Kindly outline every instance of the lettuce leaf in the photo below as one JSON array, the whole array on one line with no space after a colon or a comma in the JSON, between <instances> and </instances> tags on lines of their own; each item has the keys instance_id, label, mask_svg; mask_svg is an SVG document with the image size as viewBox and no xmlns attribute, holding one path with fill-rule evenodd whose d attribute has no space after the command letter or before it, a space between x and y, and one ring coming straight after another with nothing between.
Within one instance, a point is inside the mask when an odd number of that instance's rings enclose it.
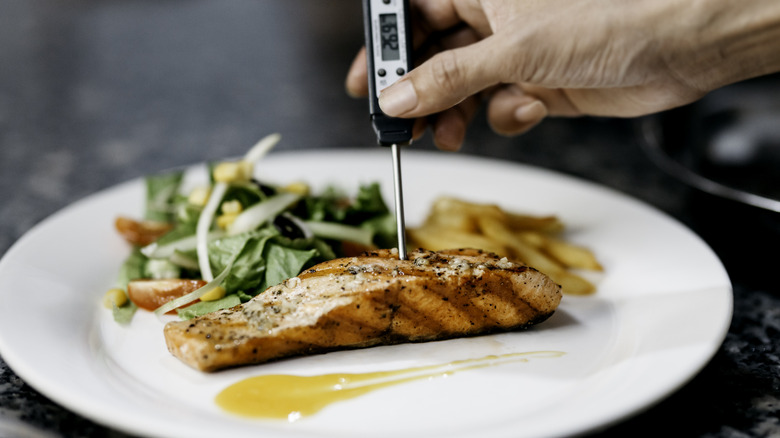
<instances>
[{"instance_id":1,"label":"lettuce leaf","mask_svg":"<svg viewBox=\"0 0 780 438\"><path fill-rule=\"evenodd\" d=\"M237 294L230 294L218 300L212 301L201 301L186 307L177 310L177 314L182 320L186 320L219 310L230 308L235 306L241 304L241 300Z\"/></svg>"},{"instance_id":2,"label":"lettuce leaf","mask_svg":"<svg viewBox=\"0 0 780 438\"><path fill-rule=\"evenodd\" d=\"M143 254L141 252L139 248L134 248L130 254L125 260L120 268L115 286L126 290L128 282L135 279L142 278L145 276L146 265L149 259Z\"/></svg>"},{"instance_id":3,"label":"lettuce leaf","mask_svg":"<svg viewBox=\"0 0 780 438\"><path fill-rule=\"evenodd\" d=\"M183 177L183 171L175 171L154 175L150 175L145 178L146 188L146 204L145 219L166 222L172 222L175 210L174 203L178 193Z\"/></svg>"},{"instance_id":4,"label":"lettuce leaf","mask_svg":"<svg viewBox=\"0 0 780 438\"><path fill-rule=\"evenodd\" d=\"M120 268L116 282L116 286L127 291L127 285L130 281L138 278L142 278L145 274L146 265L149 260L146 256L141 253L139 248L133 248L132 252L125 260ZM112 309L113 319L120 324L128 324L132 319L138 307L132 301L128 300L126 304L121 307L114 305Z\"/></svg>"},{"instance_id":5,"label":"lettuce leaf","mask_svg":"<svg viewBox=\"0 0 780 438\"><path fill-rule=\"evenodd\" d=\"M311 259L318 255L317 249L310 249L306 250L290 248L272 242L267 245L267 248L263 256L267 260L264 280L258 290L263 291L269 287L280 283L299 274Z\"/></svg>"},{"instance_id":6,"label":"lettuce leaf","mask_svg":"<svg viewBox=\"0 0 780 438\"><path fill-rule=\"evenodd\" d=\"M166 233L154 242L159 246L162 246L189 236L195 235L197 222L197 217L194 221L186 222L182 222L175 224L174 228Z\"/></svg>"},{"instance_id":7,"label":"lettuce leaf","mask_svg":"<svg viewBox=\"0 0 780 438\"><path fill-rule=\"evenodd\" d=\"M114 321L122 325L129 324L138 308L132 301L128 300L128 302L121 307L114 305L112 309L112 314Z\"/></svg>"},{"instance_id":8,"label":"lettuce leaf","mask_svg":"<svg viewBox=\"0 0 780 438\"><path fill-rule=\"evenodd\" d=\"M175 264L168 259L149 259L146 263L144 269L144 277L154 279L180 278L182 273L181 267Z\"/></svg>"}]
</instances>

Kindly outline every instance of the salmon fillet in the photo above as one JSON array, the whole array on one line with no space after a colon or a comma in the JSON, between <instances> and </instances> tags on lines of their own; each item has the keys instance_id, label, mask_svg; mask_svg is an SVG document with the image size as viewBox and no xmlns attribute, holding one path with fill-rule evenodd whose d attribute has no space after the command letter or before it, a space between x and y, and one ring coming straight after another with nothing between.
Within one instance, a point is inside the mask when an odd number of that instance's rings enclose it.
<instances>
[{"instance_id":1,"label":"salmon fillet","mask_svg":"<svg viewBox=\"0 0 780 438\"><path fill-rule=\"evenodd\" d=\"M165 343L172 354L193 368L205 371L258 363L291 356L378 345L437 340L524 328L543 321L553 314L561 299L560 286L535 269L476 249L433 252L420 250L410 253L408 260L399 260L395 251L379 250L356 257L336 259L317 265L295 277L268 289L244 304L185 321L169 322L164 328Z\"/></svg>"}]
</instances>

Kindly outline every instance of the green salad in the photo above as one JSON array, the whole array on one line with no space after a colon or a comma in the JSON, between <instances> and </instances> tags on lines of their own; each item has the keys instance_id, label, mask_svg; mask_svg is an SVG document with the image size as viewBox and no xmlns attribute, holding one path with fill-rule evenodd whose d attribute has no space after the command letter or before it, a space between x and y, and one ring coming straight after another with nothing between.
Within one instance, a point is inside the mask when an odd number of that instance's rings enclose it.
<instances>
[{"instance_id":1,"label":"green salad","mask_svg":"<svg viewBox=\"0 0 780 438\"><path fill-rule=\"evenodd\" d=\"M304 182L281 186L255 177L254 166L281 138L276 133L260 141L240 160L210 164L210 184L182 194L183 170L146 176L146 202L144 219L117 218L116 228L132 245L132 250L120 269L117 286L106 294L103 304L112 309L116 322L128 324L139 307L152 310L159 315L175 311L181 318L186 319L246 302L269 287L295 276L312 265L349 254L350 248L395 247L395 221L381 195L378 183L361 185L353 196L348 196L342 187L328 186L315 195Z\"/></svg>"}]
</instances>

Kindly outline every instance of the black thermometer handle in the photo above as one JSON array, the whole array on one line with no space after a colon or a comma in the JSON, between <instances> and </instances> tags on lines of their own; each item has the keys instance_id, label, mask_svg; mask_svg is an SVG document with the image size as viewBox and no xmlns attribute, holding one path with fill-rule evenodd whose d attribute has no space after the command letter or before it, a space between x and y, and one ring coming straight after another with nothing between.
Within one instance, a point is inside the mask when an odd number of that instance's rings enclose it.
<instances>
[{"instance_id":1,"label":"black thermometer handle","mask_svg":"<svg viewBox=\"0 0 780 438\"><path fill-rule=\"evenodd\" d=\"M363 0L365 39L367 54L370 117L380 145L386 146L407 144L411 142L414 120L390 117L382 112L378 103L378 96L381 91L398 80L412 68L412 49L409 10L409 0Z\"/></svg>"}]
</instances>

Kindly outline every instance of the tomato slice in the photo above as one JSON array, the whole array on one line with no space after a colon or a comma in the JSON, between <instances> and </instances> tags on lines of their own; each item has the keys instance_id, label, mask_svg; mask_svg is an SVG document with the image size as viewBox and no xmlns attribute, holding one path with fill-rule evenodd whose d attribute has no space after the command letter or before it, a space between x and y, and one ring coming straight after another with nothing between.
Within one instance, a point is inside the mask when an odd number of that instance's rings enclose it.
<instances>
[{"instance_id":1,"label":"tomato slice","mask_svg":"<svg viewBox=\"0 0 780 438\"><path fill-rule=\"evenodd\" d=\"M187 279L140 279L129 281L127 288L128 298L139 307L151 311L155 310L166 303L196 290L204 286L207 282L203 280Z\"/></svg>"},{"instance_id":2,"label":"tomato slice","mask_svg":"<svg viewBox=\"0 0 780 438\"><path fill-rule=\"evenodd\" d=\"M152 243L172 229L172 225L165 222L143 220L145 221L138 221L125 217L118 217L115 221L115 227L121 236L128 242L137 246L145 246Z\"/></svg>"}]
</instances>

